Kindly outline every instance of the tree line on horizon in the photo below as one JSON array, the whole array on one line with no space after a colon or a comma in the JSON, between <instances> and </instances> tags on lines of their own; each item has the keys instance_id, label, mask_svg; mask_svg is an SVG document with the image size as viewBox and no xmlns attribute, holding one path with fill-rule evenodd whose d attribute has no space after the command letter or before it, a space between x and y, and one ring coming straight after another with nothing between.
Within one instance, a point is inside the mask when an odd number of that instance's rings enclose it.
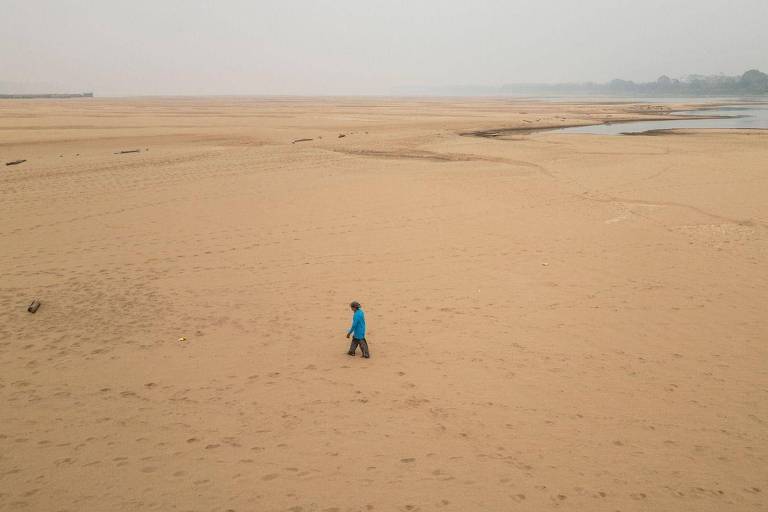
<instances>
[{"instance_id":1,"label":"tree line on horizon","mask_svg":"<svg viewBox=\"0 0 768 512\"><path fill-rule=\"evenodd\" d=\"M656 81L640 83L621 79L615 79L607 83L596 83L592 82L582 83L542 84L512 84L504 85L501 89L503 93L525 93L546 91L552 93L585 93L617 95L753 95L768 94L768 74L752 68L741 75L734 76L718 75L690 75L681 79L673 79L665 75L660 76Z\"/></svg>"}]
</instances>

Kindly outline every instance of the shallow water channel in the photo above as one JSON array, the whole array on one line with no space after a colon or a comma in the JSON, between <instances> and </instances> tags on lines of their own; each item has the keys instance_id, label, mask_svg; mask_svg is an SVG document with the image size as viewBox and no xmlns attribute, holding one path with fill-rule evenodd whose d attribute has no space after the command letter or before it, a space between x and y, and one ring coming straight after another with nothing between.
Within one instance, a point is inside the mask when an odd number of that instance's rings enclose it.
<instances>
[{"instance_id":1,"label":"shallow water channel","mask_svg":"<svg viewBox=\"0 0 768 512\"><path fill-rule=\"evenodd\" d=\"M548 133L591 134L606 135L637 134L650 131L676 129L768 129L768 105L740 105L676 112L667 120L641 121L632 121L545 130ZM693 116L706 117L701 119L674 119L675 115L688 117ZM715 118L711 116L720 116Z\"/></svg>"}]
</instances>

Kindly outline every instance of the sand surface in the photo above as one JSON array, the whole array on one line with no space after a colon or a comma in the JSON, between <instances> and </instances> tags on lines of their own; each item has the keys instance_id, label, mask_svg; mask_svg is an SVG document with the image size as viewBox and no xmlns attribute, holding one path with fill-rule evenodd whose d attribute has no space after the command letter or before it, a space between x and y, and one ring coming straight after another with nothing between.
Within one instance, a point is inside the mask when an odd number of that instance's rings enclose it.
<instances>
[{"instance_id":1,"label":"sand surface","mask_svg":"<svg viewBox=\"0 0 768 512\"><path fill-rule=\"evenodd\" d=\"M621 104L589 105L498 100L276 99L182 99L5 101L0 109L0 511L508 511L512 510L673 511L767 510L768 491L768 132L689 131L663 135L623 137L510 132L497 139L459 134L505 128L562 125L660 115L657 109ZM372 359L345 355L353 298L366 310ZM43 302L36 315L25 310L35 296Z\"/></svg>"}]
</instances>

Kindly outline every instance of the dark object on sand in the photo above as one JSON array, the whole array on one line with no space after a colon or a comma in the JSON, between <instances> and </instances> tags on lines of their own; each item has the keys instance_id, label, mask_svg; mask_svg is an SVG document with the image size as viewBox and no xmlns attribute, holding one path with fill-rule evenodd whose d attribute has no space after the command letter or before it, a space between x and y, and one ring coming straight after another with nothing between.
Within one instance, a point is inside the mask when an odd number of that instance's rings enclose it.
<instances>
[{"instance_id":1,"label":"dark object on sand","mask_svg":"<svg viewBox=\"0 0 768 512\"><path fill-rule=\"evenodd\" d=\"M339 133L338 138L342 138L347 136L344 134L340 134Z\"/></svg>"},{"instance_id":2,"label":"dark object on sand","mask_svg":"<svg viewBox=\"0 0 768 512\"><path fill-rule=\"evenodd\" d=\"M27 311L31 313L35 313L38 309L40 307L41 303L38 299L34 299L30 304L27 309Z\"/></svg>"},{"instance_id":3,"label":"dark object on sand","mask_svg":"<svg viewBox=\"0 0 768 512\"><path fill-rule=\"evenodd\" d=\"M19 160L12 161L10 162L6 162L5 166L17 165L23 163L27 161L26 159L21 159Z\"/></svg>"},{"instance_id":4,"label":"dark object on sand","mask_svg":"<svg viewBox=\"0 0 768 512\"><path fill-rule=\"evenodd\" d=\"M138 153L142 150L138 149L133 149L135 150L125 150L114 153L115 154L123 154L134 153Z\"/></svg>"},{"instance_id":5,"label":"dark object on sand","mask_svg":"<svg viewBox=\"0 0 768 512\"><path fill-rule=\"evenodd\" d=\"M293 141L292 140L292 144L294 144L300 142L311 141L314 139L308 138L300 138L302 139L297 139Z\"/></svg>"}]
</instances>

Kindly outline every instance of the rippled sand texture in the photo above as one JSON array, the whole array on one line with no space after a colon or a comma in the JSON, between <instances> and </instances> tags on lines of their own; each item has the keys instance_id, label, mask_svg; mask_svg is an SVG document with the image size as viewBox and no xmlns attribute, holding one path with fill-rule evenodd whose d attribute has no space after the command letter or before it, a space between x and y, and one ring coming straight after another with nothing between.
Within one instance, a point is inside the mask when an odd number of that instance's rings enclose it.
<instances>
[{"instance_id":1,"label":"rippled sand texture","mask_svg":"<svg viewBox=\"0 0 768 512\"><path fill-rule=\"evenodd\" d=\"M764 510L768 504L768 174L767 132L695 132L627 137L504 132L502 137L459 135L507 128L574 124L645 116L637 105L588 105L501 101L334 99L319 100L178 99L5 101L0 109L0 511L319 511ZM367 314L372 360L346 356L351 299L360 300ZM36 315L25 310L35 296L43 302Z\"/></svg>"}]
</instances>

